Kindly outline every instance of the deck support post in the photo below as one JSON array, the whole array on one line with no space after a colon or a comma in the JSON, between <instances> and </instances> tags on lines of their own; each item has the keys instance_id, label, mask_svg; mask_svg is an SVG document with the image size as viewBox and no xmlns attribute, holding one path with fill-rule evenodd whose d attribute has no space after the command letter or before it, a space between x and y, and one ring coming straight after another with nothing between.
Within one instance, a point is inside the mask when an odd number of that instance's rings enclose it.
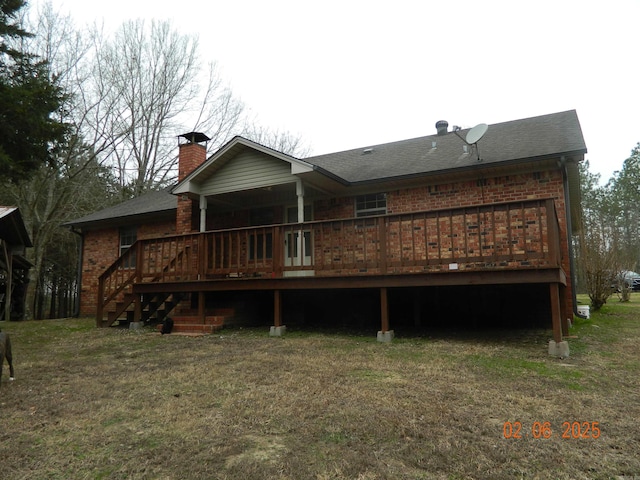
<instances>
[{"instance_id":1,"label":"deck support post","mask_svg":"<svg viewBox=\"0 0 640 480\"><path fill-rule=\"evenodd\" d=\"M286 330L286 326L282 325L282 308L281 299L282 295L280 290L274 290L274 326L271 326L270 331L270 336L282 336Z\"/></svg>"},{"instance_id":2,"label":"deck support post","mask_svg":"<svg viewBox=\"0 0 640 480\"><path fill-rule=\"evenodd\" d=\"M142 300L141 295L137 294L134 299L134 312L133 321L129 325L129 329L139 329L143 327L144 323L142 319Z\"/></svg>"},{"instance_id":3,"label":"deck support post","mask_svg":"<svg viewBox=\"0 0 640 480\"><path fill-rule=\"evenodd\" d=\"M382 287L380 290L380 297L381 319L381 329L377 335L377 340L380 342L389 342L393 339L394 335L393 330L389 330L389 317L388 298L388 294L387 287Z\"/></svg>"},{"instance_id":4,"label":"deck support post","mask_svg":"<svg viewBox=\"0 0 640 480\"><path fill-rule=\"evenodd\" d=\"M562 340L563 336L563 327L562 312L560 294L560 286L556 283L550 283L550 299L552 320L553 338L549 343L549 355L563 358L569 356L569 347L568 342Z\"/></svg>"}]
</instances>

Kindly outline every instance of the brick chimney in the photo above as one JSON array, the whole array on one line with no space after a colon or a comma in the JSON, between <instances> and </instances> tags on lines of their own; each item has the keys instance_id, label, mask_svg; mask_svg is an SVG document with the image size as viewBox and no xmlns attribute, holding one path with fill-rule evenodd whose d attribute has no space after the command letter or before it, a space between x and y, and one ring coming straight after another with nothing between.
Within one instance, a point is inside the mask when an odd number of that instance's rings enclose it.
<instances>
[{"instance_id":1,"label":"brick chimney","mask_svg":"<svg viewBox=\"0 0 640 480\"><path fill-rule=\"evenodd\" d=\"M210 139L202 133L196 132L190 132L179 136L180 139L185 139L179 145L178 172L178 181L182 181L186 177L206 160L206 142ZM176 234L184 234L199 230L199 202L191 200L187 195L180 195L178 198L176 218Z\"/></svg>"},{"instance_id":2,"label":"brick chimney","mask_svg":"<svg viewBox=\"0 0 640 480\"><path fill-rule=\"evenodd\" d=\"M196 132L192 132L180 135L179 138L183 138L187 141L179 144L179 153L178 180L181 181L206 160L206 142L210 139L202 133Z\"/></svg>"}]
</instances>

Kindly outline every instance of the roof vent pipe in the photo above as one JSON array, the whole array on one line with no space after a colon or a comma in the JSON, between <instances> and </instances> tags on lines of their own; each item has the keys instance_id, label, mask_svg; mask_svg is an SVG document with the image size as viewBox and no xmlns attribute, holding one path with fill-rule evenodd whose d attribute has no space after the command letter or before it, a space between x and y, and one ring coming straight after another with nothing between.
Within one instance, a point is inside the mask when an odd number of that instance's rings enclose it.
<instances>
[{"instance_id":1,"label":"roof vent pipe","mask_svg":"<svg viewBox=\"0 0 640 480\"><path fill-rule=\"evenodd\" d=\"M436 123L435 127L436 126L438 136L439 135L443 135L447 134L448 128L448 122L445 120L441 120L437 122Z\"/></svg>"}]
</instances>

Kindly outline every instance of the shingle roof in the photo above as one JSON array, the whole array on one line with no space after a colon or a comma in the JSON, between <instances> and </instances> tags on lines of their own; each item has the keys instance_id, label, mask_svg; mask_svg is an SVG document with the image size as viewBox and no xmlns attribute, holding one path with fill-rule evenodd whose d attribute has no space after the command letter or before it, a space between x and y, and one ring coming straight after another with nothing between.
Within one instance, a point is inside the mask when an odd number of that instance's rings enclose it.
<instances>
[{"instance_id":1,"label":"shingle roof","mask_svg":"<svg viewBox=\"0 0 640 480\"><path fill-rule=\"evenodd\" d=\"M449 170L480 167L498 163L547 158L567 154L586 154L586 147L575 110L490 125L485 135L477 144L482 162L478 162L475 150L465 155L462 150L466 143L453 132L442 135L437 134L406 140L306 158L308 162L339 177L351 184L420 174L441 173ZM460 130L459 134L464 139L468 130Z\"/></svg>"},{"instance_id":2,"label":"shingle roof","mask_svg":"<svg viewBox=\"0 0 640 480\"><path fill-rule=\"evenodd\" d=\"M318 173L332 177L346 185L388 180L404 177L483 168L494 165L558 157L562 155L580 155L587 152L576 110L562 112L490 125L487 132L478 143L481 163L474 149L465 154L463 150L467 130L458 131L459 136L452 132L441 135L433 135L305 158L304 161L314 166ZM105 225L117 219L118 223L131 222L159 214L170 214L177 206L177 197L166 190L150 193L64 224L68 226L85 227L95 225Z\"/></svg>"},{"instance_id":3,"label":"shingle roof","mask_svg":"<svg viewBox=\"0 0 640 480\"><path fill-rule=\"evenodd\" d=\"M86 227L96 224L105 225L110 220L118 219L120 223L129 221L134 222L142 217L162 215L164 213L170 214L177 209L177 197L170 193L170 188L148 193L108 208L93 213L64 224L65 226Z\"/></svg>"}]
</instances>

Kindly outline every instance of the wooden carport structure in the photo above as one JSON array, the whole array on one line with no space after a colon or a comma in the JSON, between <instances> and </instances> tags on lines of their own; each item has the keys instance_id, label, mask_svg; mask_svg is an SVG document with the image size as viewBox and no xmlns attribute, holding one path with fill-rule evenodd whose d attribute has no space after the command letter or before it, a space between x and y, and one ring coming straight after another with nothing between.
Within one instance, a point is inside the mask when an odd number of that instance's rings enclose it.
<instances>
[{"instance_id":1,"label":"wooden carport structure","mask_svg":"<svg viewBox=\"0 0 640 480\"><path fill-rule=\"evenodd\" d=\"M26 248L33 246L18 208L10 206L0 206L0 319L22 319L24 315L25 305L26 286L28 282L28 272L31 267L30 262L25 258Z\"/></svg>"}]
</instances>

